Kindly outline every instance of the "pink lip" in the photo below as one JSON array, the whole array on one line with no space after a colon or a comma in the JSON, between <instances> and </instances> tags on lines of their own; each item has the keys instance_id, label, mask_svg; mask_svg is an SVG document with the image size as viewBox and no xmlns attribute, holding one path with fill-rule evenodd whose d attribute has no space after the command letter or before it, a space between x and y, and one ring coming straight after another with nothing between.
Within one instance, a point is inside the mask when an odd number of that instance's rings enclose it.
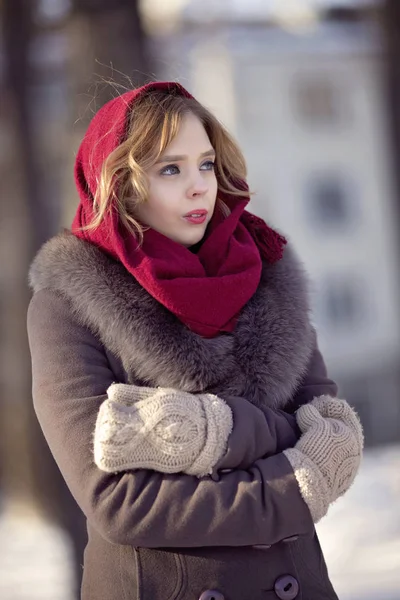
<instances>
[{"instance_id":1,"label":"pink lip","mask_svg":"<svg viewBox=\"0 0 400 600\"><path fill-rule=\"evenodd\" d=\"M185 220L193 224L200 224L204 223L207 217L208 211L203 209L198 209L200 210L194 210L184 215Z\"/></svg>"}]
</instances>

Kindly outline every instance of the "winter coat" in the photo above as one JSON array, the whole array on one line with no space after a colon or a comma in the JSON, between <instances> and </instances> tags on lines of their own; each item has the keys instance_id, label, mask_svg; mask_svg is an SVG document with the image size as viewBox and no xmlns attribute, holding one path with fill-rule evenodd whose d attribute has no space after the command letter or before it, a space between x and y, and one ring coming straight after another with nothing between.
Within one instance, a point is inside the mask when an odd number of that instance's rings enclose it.
<instances>
[{"instance_id":1,"label":"winter coat","mask_svg":"<svg viewBox=\"0 0 400 600\"><path fill-rule=\"evenodd\" d=\"M89 541L85 552L82 600L336 600L309 511L300 493L294 474L282 450L295 444L299 436L293 411L300 405L324 394L337 395L337 387L328 377L309 317L306 275L289 245L282 260L272 266L265 264L257 292L243 310L234 332L206 340L194 334L143 289L123 266L89 244L66 232L50 240L42 249L31 266L30 278L34 293L28 312L28 330L32 361L34 406L47 442L70 489L86 517ZM97 468L93 460L93 434L98 411L112 382L175 388L190 392L208 391L232 399L234 425L227 452L235 469L200 479L185 474L167 475L145 469L110 475Z\"/></svg>"}]
</instances>

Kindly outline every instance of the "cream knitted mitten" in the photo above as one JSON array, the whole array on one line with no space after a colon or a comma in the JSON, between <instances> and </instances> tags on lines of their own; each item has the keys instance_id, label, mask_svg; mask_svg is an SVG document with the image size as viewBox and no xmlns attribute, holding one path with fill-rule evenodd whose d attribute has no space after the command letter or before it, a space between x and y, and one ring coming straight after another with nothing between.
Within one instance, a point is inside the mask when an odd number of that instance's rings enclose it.
<instances>
[{"instance_id":1,"label":"cream knitted mitten","mask_svg":"<svg viewBox=\"0 0 400 600\"><path fill-rule=\"evenodd\" d=\"M360 466L363 446L363 436L361 424L356 413L345 400L323 396L299 408L296 414L296 418L302 435L295 447L287 449L284 453L290 462L300 488L301 493L310 510L314 523L318 522L327 512L329 505L346 492L353 482Z\"/></svg>"},{"instance_id":2,"label":"cream knitted mitten","mask_svg":"<svg viewBox=\"0 0 400 600\"><path fill-rule=\"evenodd\" d=\"M214 466L222 457L226 451L227 441L233 427L233 421L231 409L224 401L215 395L207 394L196 395L166 388L149 388L124 384L112 384L107 391L108 397L100 407L94 435L94 461L102 471L113 472L135 469L151 469L165 473L174 473L183 472L200 477L211 474Z\"/></svg>"}]
</instances>

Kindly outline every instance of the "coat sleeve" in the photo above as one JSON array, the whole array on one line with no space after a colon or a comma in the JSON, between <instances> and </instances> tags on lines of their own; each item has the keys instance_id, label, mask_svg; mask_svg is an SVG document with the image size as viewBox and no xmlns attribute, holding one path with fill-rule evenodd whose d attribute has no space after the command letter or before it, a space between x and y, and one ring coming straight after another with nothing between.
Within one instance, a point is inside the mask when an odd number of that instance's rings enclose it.
<instances>
[{"instance_id":1,"label":"coat sleeve","mask_svg":"<svg viewBox=\"0 0 400 600\"><path fill-rule=\"evenodd\" d=\"M295 416L278 409L274 409L266 406L258 407L242 397L222 396L221 396L232 410L233 422L233 429L228 439L226 453L216 466L214 472L229 469L248 469L259 459L276 455L286 449L294 446L300 437L300 431L297 425Z\"/></svg>"},{"instance_id":2,"label":"coat sleeve","mask_svg":"<svg viewBox=\"0 0 400 600\"><path fill-rule=\"evenodd\" d=\"M313 349L304 375L292 399L285 409L272 408L265 405L256 407L244 398L222 396L231 408L233 414L234 428L228 440L228 447L225 455L217 466L216 470L231 469L247 469L259 459L275 455L295 445L301 436L294 413L301 405L311 402L314 398L324 395L337 397L337 386L328 376L324 360L318 346L316 333L314 331L314 338Z\"/></svg>"},{"instance_id":3,"label":"coat sleeve","mask_svg":"<svg viewBox=\"0 0 400 600\"><path fill-rule=\"evenodd\" d=\"M66 482L84 514L101 535L112 543L146 547L242 546L258 544L273 544L285 538L313 532L313 524L309 510L302 498L290 464L282 453L256 462L250 470L237 470L223 475L219 481L208 478L198 479L188 475L167 475L148 470L109 474L98 469L93 460L92 440L98 410L114 377L102 344L87 328L78 323L66 299L47 289L34 294L28 310L28 331L32 362L34 404L37 416L49 446Z\"/></svg>"}]
</instances>

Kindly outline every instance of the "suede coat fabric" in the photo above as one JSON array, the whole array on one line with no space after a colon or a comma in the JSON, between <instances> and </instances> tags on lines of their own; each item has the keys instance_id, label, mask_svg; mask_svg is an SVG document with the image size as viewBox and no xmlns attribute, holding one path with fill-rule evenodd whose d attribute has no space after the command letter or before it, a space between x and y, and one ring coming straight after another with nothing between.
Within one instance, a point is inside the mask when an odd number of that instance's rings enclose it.
<instances>
[{"instance_id":1,"label":"suede coat fabric","mask_svg":"<svg viewBox=\"0 0 400 600\"><path fill-rule=\"evenodd\" d=\"M289 245L281 261L272 265L264 264L259 288L241 314L234 332L206 340L193 332L145 291L125 268L95 247L65 232L46 243L31 266L30 279L34 292L27 317L33 372L33 395L36 412L50 448L69 487L87 518L89 541L85 554L82 599L87 600L218 600L336 600L309 511L302 498L292 470L281 450L296 444L299 434L293 413L297 406L323 394L337 395L337 387L328 377L308 315L307 282L302 267ZM190 392L208 391L221 395L232 408L234 423L226 454L215 477L197 478L181 474L167 475L147 470L110 474L100 471L93 462L92 440L98 410L112 382L177 388Z\"/></svg>"}]
</instances>

